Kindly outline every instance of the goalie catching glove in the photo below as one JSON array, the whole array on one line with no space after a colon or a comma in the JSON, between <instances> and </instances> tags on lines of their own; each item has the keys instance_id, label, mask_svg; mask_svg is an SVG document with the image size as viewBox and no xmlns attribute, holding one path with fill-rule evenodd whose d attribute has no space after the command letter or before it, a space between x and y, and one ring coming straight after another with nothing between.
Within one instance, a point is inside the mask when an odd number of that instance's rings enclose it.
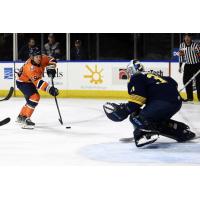
<instances>
[{"instance_id":1,"label":"goalie catching glove","mask_svg":"<svg viewBox=\"0 0 200 200\"><path fill-rule=\"evenodd\" d=\"M129 115L130 114L134 115L138 115L139 111L133 112L132 113L130 107L129 109L129 104L127 103L123 103L119 104L107 102L107 103L103 105L103 108L106 115L109 119L113 121L118 122L125 120Z\"/></svg>"}]
</instances>

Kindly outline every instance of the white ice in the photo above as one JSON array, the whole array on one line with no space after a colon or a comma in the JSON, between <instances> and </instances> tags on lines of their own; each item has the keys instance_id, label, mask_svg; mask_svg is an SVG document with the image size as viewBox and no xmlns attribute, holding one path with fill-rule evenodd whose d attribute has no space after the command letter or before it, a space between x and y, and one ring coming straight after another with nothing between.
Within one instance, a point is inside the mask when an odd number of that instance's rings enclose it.
<instances>
[{"instance_id":1,"label":"white ice","mask_svg":"<svg viewBox=\"0 0 200 200\"><path fill-rule=\"evenodd\" d=\"M119 139L125 137L132 137L133 128L128 119L120 123L112 122L105 117L102 106L107 100L70 99L58 99L63 118L64 126L59 125L58 116L54 100L53 98L49 99L42 98L31 119L37 124L34 130L24 130L14 122L21 108L25 102L22 98L13 98L8 101L1 102L1 113L0 121L6 117L11 117L12 121L8 124L0 127L0 165L78 165L142 165L200 165L200 139L185 143L177 143L173 140L161 137L153 144L146 148L139 149L135 147L134 143L120 143ZM200 126L199 122L200 116L200 105L193 105L185 104L179 113L174 116L174 119L182 121L189 125L193 131L199 134ZM64 128L70 125L71 129ZM113 101L116 102L124 102L122 101Z\"/></svg>"}]
</instances>

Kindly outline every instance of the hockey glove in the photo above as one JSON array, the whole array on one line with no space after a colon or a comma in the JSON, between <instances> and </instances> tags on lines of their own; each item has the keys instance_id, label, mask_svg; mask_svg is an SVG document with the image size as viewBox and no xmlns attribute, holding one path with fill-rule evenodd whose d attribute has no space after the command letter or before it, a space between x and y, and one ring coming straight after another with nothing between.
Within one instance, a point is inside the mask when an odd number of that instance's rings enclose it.
<instances>
[{"instance_id":1,"label":"hockey glove","mask_svg":"<svg viewBox=\"0 0 200 200\"><path fill-rule=\"evenodd\" d=\"M59 94L59 90L56 88L52 86L51 88L50 86L49 93L49 94L53 96L57 96Z\"/></svg>"},{"instance_id":2,"label":"hockey glove","mask_svg":"<svg viewBox=\"0 0 200 200\"><path fill-rule=\"evenodd\" d=\"M50 77L54 78L56 74L56 69L47 69L47 73L48 77Z\"/></svg>"},{"instance_id":3,"label":"hockey glove","mask_svg":"<svg viewBox=\"0 0 200 200\"><path fill-rule=\"evenodd\" d=\"M51 58L53 59L50 59L49 64L52 65L56 65L57 61L55 58Z\"/></svg>"}]
</instances>

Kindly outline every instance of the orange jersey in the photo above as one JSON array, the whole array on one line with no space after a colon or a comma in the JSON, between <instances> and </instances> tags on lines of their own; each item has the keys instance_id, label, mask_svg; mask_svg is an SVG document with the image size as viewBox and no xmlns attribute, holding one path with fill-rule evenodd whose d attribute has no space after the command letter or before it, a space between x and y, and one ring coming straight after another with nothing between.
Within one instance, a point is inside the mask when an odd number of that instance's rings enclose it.
<instances>
[{"instance_id":1,"label":"orange jersey","mask_svg":"<svg viewBox=\"0 0 200 200\"><path fill-rule=\"evenodd\" d=\"M39 89L46 91L47 86L48 88L48 83L42 80L43 74L46 67L50 64L52 63L50 61L52 58L45 55L42 55L41 63L40 66L34 65L32 64L31 59L28 59L23 66L22 66L20 70L19 76L20 77L16 80L20 82L31 83L31 82Z\"/></svg>"}]
</instances>

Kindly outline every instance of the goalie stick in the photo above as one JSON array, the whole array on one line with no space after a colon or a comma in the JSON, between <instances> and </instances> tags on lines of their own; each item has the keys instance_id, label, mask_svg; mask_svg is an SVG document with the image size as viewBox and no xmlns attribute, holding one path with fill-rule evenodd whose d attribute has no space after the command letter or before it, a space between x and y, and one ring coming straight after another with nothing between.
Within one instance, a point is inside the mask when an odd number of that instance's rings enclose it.
<instances>
[{"instance_id":1,"label":"goalie stick","mask_svg":"<svg viewBox=\"0 0 200 200\"><path fill-rule=\"evenodd\" d=\"M126 143L134 142L134 137L128 137L126 138L120 138L119 141L125 143Z\"/></svg>"},{"instance_id":2,"label":"goalie stick","mask_svg":"<svg viewBox=\"0 0 200 200\"><path fill-rule=\"evenodd\" d=\"M2 126L10 122L11 119L9 118L5 118L4 120L0 121L0 126Z\"/></svg>"},{"instance_id":3,"label":"goalie stick","mask_svg":"<svg viewBox=\"0 0 200 200\"><path fill-rule=\"evenodd\" d=\"M9 91L9 92L5 98L1 99L0 100L1 101L9 100L13 94L14 90L14 88L12 86Z\"/></svg>"},{"instance_id":4,"label":"goalie stick","mask_svg":"<svg viewBox=\"0 0 200 200\"><path fill-rule=\"evenodd\" d=\"M196 72L193 76L194 77L190 77L192 78L185 84L183 88L179 90L179 94L184 88L185 90L186 86L188 86L196 77L200 72L200 70Z\"/></svg>"}]
</instances>

